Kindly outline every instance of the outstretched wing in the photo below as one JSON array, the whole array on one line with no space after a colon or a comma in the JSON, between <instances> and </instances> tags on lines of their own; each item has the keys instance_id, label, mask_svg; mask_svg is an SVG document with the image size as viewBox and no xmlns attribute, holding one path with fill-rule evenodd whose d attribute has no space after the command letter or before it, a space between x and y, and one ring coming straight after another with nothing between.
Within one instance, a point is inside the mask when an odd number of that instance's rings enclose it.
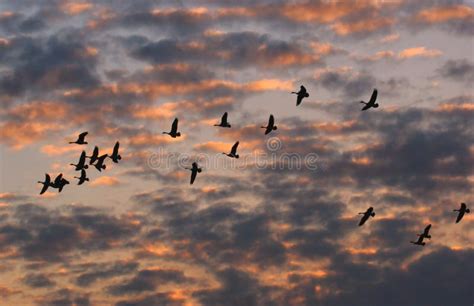
<instances>
[{"instance_id":1,"label":"outstretched wing","mask_svg":"<svg viewBox=\"0 0 474 306\"><path fill-rule=\"evenodd\" d=\"M118 140L114 146L113 151L113 155L118 155L119 145L119 143Z\"/></svg>"},{"instance_id":2,"label":"outstretched wing","mask_svg":"<svg viewBox=\"0 0 474 306\"><path fill-rule=\"evenodd\" d=\"M369 104L374 104L377 98L378 91L376 90L378 89L374 89L373 93L372 94L370 99Z\"/></svg>"},{"instance_id":3,"label":"outstretched wing","mask_svg":"<svg viewBox=\"0 0 474 306\"><path fill-rule=\"evenodd\" d=\"M191 173L190 185L191 184L193 184L197 175L197 170L195 170L193 169Z\"/></svg>"},{"instance_id":4,"label":"outstretched wing","mask_svg":"<svg viewBox=\"0 0 474 306\"><path fill-rule=\"evenodd\" d=\"M359 226L362 226L368 219L369 215L368 213L364 213L364 214L360 221Z\"/></svg>"},{"instance_id":5,"label":"outstretched wing","mask_svg":"<svg viewBox=\"0 0 474 306\"><path fill-rule=\"evenodd\" d=\"M425 234L427 235L429 233L431 226L431 224L430 224L425 228L424 233Z\"/></svg>"},{"instance_id":6,"label":"outstretched wing","mask_svg":"<svg viewBox=\"0 0 474 306\"><path fill-rule=\"evenodd\" d=\"M239 144L239 141L238 141L232 146L231 150L231 154L235 155L237 153L237 149Z\"/></svg>"},{"instance_id":7,"label":"outstretched wing","mask_svg":"<svg viewBox=\"0 0 474 306\"><path fill-rule=\"evenodd\" d=\"M273 127L274 125L274 116L272 115L271 114L269 118L268 125L269 127Z\"/></svg>"},{"instance_id":8,"label":"outstretched wing","mask_svg":"<svg viewBox=\"0 0 474 306\"><path fill-rule=\"evenodd\" d=\"M226 123L227 122L228 114L229 113L225 112L222 117L221 119L221 123Z\"/></svg>"},{"instance_id":9,"label":"outstretched wing","mask_svg":"<svg viewBox=\"0 0 474 306\"><path fill-rule=\"evenodd\" d=\"M300 89L301 93L306 93L307 92L306 88L302 85L301 84Z\"/></svg>"},{"instance_id":10,"label":"outstretched wing","mask_svg":"<svg viewBox=\"0 0 474 306\"><path fill-rule=\"evenodd\" d=\"M78 139L82 141L83 141L88 133L87 131L85 132L84 132L80 134L79 133Z\"/></svg>"},{"instance_id":11,"label":"outstretched wing","mask_svg":"<svg viewBox=\"0 0 474 306\"><path fill-rule=\"evenodd\" d=\"M463 213L465 212L461 210L458 214L458 215L456 219L456 223L459 223L463 217L465 213Z\"/></svg>"},{"instance_id":12,"label":"outstretched wing","mask_svg":"<svg viewBox=\"0 0 474 306\"><path fill-rule=\"evenodd\" d=\"M61 183L62 178L63 174L61 173L55 178L54 183L54 185L59 186Z\"/></svg>"},{"instance_id":13,"label":"outstretched wing","mask_svg":"<svg viewBox=\"0 0 474 306\"><path fill-rule=\"evenodd\" d=\"M465 210L466 208L466 204L465 203L461 203L461 210Z\"/></svg>"},{"instance_id":14,"label":"outstretched wing","mask_svg":"<svg viewBox=\"0 0 474 306\"><path fill-rule=\"evenodd\" d=\"M299 94L297 96L297 101L296 106L300 105L302 101L303 97L303 95Z\"/></svg>"},{"instance_id":15,"label":"outstretched wing","mask_svg":"<svg viewBox=\"0 0 474 306\"><path fill-rule=\"evenodd\" d=\"M178 118L175 118L172 124L171 132L174 133L176 133L178 129Z\"/></svg>"},{"instance_id":16,"label":"outstretched wing","mask_svg":"<svg viewBox=\"0 0 474 306\"><path fill-rule=\"evenodd\" d=\"M44 193L48 188L50 185L51 180L49 174L46 173L45 176L45 180L43 184L43 187L40 192L40 195Z\"/></svg>"}]
</instances>

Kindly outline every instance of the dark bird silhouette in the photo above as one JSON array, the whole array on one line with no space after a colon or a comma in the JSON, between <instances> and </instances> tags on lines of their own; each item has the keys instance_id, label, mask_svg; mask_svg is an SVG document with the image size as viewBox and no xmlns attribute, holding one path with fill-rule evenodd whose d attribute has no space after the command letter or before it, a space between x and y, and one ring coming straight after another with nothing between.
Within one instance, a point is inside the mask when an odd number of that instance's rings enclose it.
<instances>
[{"instance_id":1,"label":"dark bird silhouette","mask_svg":"<svg viewBox=\"0 0 474 306\"><path fill-rule=\"evenodd\" d=\"M83 168L81 171L81 175L82 176L78 177L75 176L73 177L78 179L78 184L76 185L80 185L82 184L86 181L89 181L89 178L87 178L86 173L86 172Z\"/></svg>"},{"instance_id":2,"label":"dark bird silhouette","mask_svg":"<svg viewBox=\"0 0 474 306\"><path fill-rule=\"evenodd\" d=\"M429 235L430 227L431 229L431 224L429 224L424 230L422 234L416 234L419 236L423 236L423 238L431 239L431 235Z\"/></svg>"},{"instance_id":3,"label":"dark bird silhouette","mask_svg":"<svg viewBox=\"0 0 474 306\"><path fill-rule=\"evenodd\" d=\"M89 164L89 165L93 165L97 160L99 155L99 148L96 146L95 145L93 152L91 156L85 156L90 159Z\"/></svg>"},{"instance_id":4,"label":"dark bird silhouette","mask_svg":"<svg viewBox=\"0 0 474 306\"><path fill-rule=\"evenodd\" d=\"M419 237L417 241L410 241L412 244L424 246L427 243L423 242L423 240L425 237L421 235L419 235Z\"/></svg>"},{"instance_id":5,"label":"dark bird silhouette","mask_svg":"<svg viewBox=\"0 0 474 306\"><path fill-rule=\"evenodd\" d=\"M367 212L362 212L358 214L362 214L363 216L360 221L359 224L359 226L361 226L368 220L370 216L374 217L375 216L375 212L373 212L373 207L369 207L366 211Z\"/></svg>"},{"instance_id":6,"label":"dark bird silhouette","mask_svg":"<svg viewBox=\"0 0 474 306\"><path fill-rule=\"evenodd\" d=\"M118 154L119 148L119 143L118 140L114 146L113 151L113 152L111 156L109 156L112 160L114 163L118 163L119 160L121 160L121 155Z\"/></svg>"},{"instance_id":7,"label":"dark bird silhouette","mask_svg":"<svg viewBox=\"0 0 474 306\"><path fill-rule=\"evenodd\" d=\"M377 89L374 89L370 99L369 102L360 101L360 103L365 104L365 105L362 109L362 111L364 111L372 107L375 108L376 108L380 105L379 104L374 102L376 101L378 92Z\"/></svg>"},{"instance_id":8,"label":"dark bird silhouette","mask_svg":"<svg viewBox=\"0 0 474 306\"><path fill-rule=\"evenodd\" d=\"M456 223L459 223L463 217L465 213L470 213L470 209L468 209L465 203L461 203L461 205L460 209L456 210L456 209L452 211L457 212L455 211L459 212L458 217L457 215Z\"/></svg>"},{"instance_id":9,"label":"dark bird silhouette","mask_svg":"<svg viewBox=\"0 0 474 306\"><path fill-rule=\"evenodd\" d=\"M213 125L215 126L229 128L231 128L231 126L228 122L227 120L228 114L229 113L225 112L222 117L221 120L222 121L218 124Z\"/></svg>"},{"instance_id":10,"label":"dark bird silhouette","mask_svg":"<svg viewBox=\"0 0 474 306\"><path fill-rule=\"evenodd\" d=\"M61 172L55 179L53 183L50 184L51 187L59 189L58 190L58 192L61 192L64 186L70 183L69 182L69 181L63 178L63 174Z\"/></svg>"},{"instance_id":11,"label":"dark bird silhouette","mask_svg":"<svg viewBox=\"0 0 474 306\"><path fill-rule=\"evenodd\" d=\"M223 152L222 154L224 154L232 158L237 158L238 160L239 156L237 153L237 148L239 144L239 141L238 141L232 146L231 151L232 152L228 153Z\"/></svg>"},{"instance_id":12,"label":"dark bird silhouette","mask_svg":"<svg viewBox=\"0 0 474 306\"><path fill-rule=\"evenodd\" d=\"M265 128L265 135L269 134L271 131L276 130L277 130L277 126L274 125L274 119L273 115L270 115L267 126L263 126L260 128Z\"/></svg>"},{"instance_id":13,"label":"dark bird silhouette","mask_svg":"<svg viewBox=\"0 0 474 306\"><path fill-rule=\"evenodd\" d=\"M171 136L173 138L180 137L181 135L181 133L176 131L178 130L178 118L175 118L172 124L171 131L169 132L163 132L163 134L167 134Z\"/></svg>"},{"instance_id":14,"label":"dark bird silhouette","mask_svg":"<svg viewBox=\"0 0 474 306\"><path fill-rule=\"evenodd\" d=\"M105 160L108 156L109 155L105 154L97 158L97 162L94 165L94 167L100 172L103 170L101 169L106 169L106 165L104 164Z\"/></svg>"},{"instance_id":15,"label":"dark bird silhouette","mask_svg":"<svg viewBox=\"0 0 474 306\"><path fill-rule=\"evenodd\" d=\"M297 92L292 92L292 94L296 94L297 95L297 99L296 106L300 105L304 97L309 97L309 94L306 89L302 84L300 87L300 90Z\"/></svg>"},{"instance_id":16,"label":"dark bird silhouette","mask_svg":"<svg viewBox=\"0 0 474 306\"><path fill-rule=\"evenodd\" d=\"M80 134L79 133L78 139L74 142L69 142L69 144L80 144L78 145L88 144L88 142L85 142L85 138L88 133L89 132L84 132Z\"/></svg>"},{"instance_id":17,"label":"dark bird silhouette","mask_svg":"<svg viewBox=\"0 0 474 306\"><path fill-rule=\"evenodd\" d=\"M40 195L44 193L48 188L49 186L50 188L51 180L50 175L46 173L45 176L45 178L44 182L38 181L38 183L43 184L43 186L40 192Z\"/></svg>"},{"instance_id":18,"label":"dark bird silhouette","mask_svg":"<svg viewBox=\"0 0 474 306\"><path fill-rule=\"evenodd\" d=\"M192 185L194 182L197 175L197 173L201 173L202 172L202 168L199 168L197 163L195 162L192 163L192 168L186 168L184 169L191 170L191 175L190 184Z\"/></svg>"},{"instance_id":19,"label":"dark bird silhouette","mask_svg":"<svg viewBox=\"0 0 474 306\"><path fill-rule=\"evenodd\" d=\"M83 169L87 169L88 167L88 165L86 163L86 152L84 151L83 150L80 156L79 162L76 164L69 164L75 166L75 171L79 171Z\"/></svg>"}]
</instances>

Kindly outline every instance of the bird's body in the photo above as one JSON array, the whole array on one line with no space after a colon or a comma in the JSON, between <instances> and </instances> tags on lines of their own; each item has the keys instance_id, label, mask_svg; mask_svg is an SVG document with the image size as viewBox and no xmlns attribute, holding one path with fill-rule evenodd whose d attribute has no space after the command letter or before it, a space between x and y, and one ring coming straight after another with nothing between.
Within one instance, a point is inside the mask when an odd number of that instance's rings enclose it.
<instances>
[{"instance_id":1,"label":"bird's body","mask_svg":"<svg viewBox=\"0 0 474 306\"><path fill-rule=\"evenodd\" d=\"M170 132L163 132L163 134L167 134L171 136L173 138L180 137L181 135L181 133L177 131L178 129L178 118L175 118L172 124L172 127Z\"/></svg>"},{"instance_id":2,"label":"bird's body","mask_svg":"<svg viewBox=\"0 0 474 306\"><path fill-rule=\"evenodd\" d=\"M465 203L461 203L461 206L459 210L452 210L459 212L457 217L456 219L456 223L459 223L462 219L465 213L470 213L470 209L468 209L466 204Z\"/></svg>"},{"instance_id":3,"label":"bird's body","mask_svg":"<svg viewBox=\"0 0 474 306\"><path fill-rule=\"evenodd\" d=\"M81 175L82 176L78 177L75 176L73 177L78 179L78 185L80 185L84 183L85 181L89 181L89 178L87 178L86 173L86 172L83 168L81 171Z\"/></svg>"},{"instance_id":4,"label":"bird's body","mask_svg":"<svg viewBox=\"0 0 474 306\"><path fill-rule=\"evenodd\" d=\"M297 92L292 92L292 94L296 94L297 96L296 106L299 106L304 98L309 97L309 94L306 89L302 84L300 87L300 90Z\"/></svg>"},{"instance_id":5,"label":"bird's body","mask_svg":"<svg viewBox=\"0 0 474 306\"><path fill-rule=\"evenodd\" d=\"M229 113L225 112L222 117L221 120L222 121L218 124L213 125L215 126L227 128L231 128L231 126L228 122L227 120L228 114Z\"/></svg>"},{"instance_id":6,"label":"bird's body","mask_svg":"<svg viewBox=\"0 0 474 306\"><path fill-rule=\"evenodd\" d=\"M88 133L89 132L84 132L78 135L78 139L74 142L69 142L69 144L77 144L81 145L88 144L88 142L85 142L85 138Z\"/></svg>"},{"instance_id":7,"label":"bird's body","mask_svg":"<svg viewBox=\"0 0 474 306\"><path fill-rule=\"evenodd\" d=\"M410 241L412 244L424 246L427 243L423 242L423 240L425 237L421 235L420 234L417 241Z\"/></svg>"},{"instance_id":8,"label":"bird's body","mask_svg":"<svg viewBox=\"0 0 474 306\"><path fill-rule=\"evenodd\" d=\"M48 188L49 186L50 188L51 180L50 175L46 173L45 176L45 180L43 182L39 181L37 182L44 185L43 186L40 192L40 195L44 193Z\"/></svg>"},{"instance_id":9,"label":"bird's body","mask_svg":"<svg viewBox=\"0 0 474 306\"><path fill-rule=\"evenodd\" d=\"M375 102L377 98L378 93L377 89L374 89L370 99L369 102L360 101L360 103L365 104L365 106L360 110L364 111L372 107L375 108L376 108L380 105L377 103L375 103Z\"/></svg>"},{"instance_id":10,"label":"bird's body","mask_svg":"<svg viewBox=\"0 0 474 306\"><path fill-rule=\"evenodd\" d=\"M93 165L96 162L99 155L99 148L96 146L95 145L93 152L91 156L85 156L90 159L89 164L89 165Z\"/></svg>"},{"instance_id":11,"label":"bird's body","mask_svg":"<svg viewBox=\"0 0 474 306\"><path fill-rule=\"evenodd\" d=\"M86 152L84 151L82 151L79 161L77 164L69 164L75 166L75 171L79 171L83 169L87 169L88 167L88 165L86 163Z\"/></svg>"},{"instance_id":12,"label":"bird's body","mask_svg":"<svg viewBox=\"0 0 474 306\"><path fill-rule=\"evenodd\" d=\"M106 169L106 165L104 164L105 160L108 156L107 154L103 154L97 158L97 162L94 165L94 167L100 172L103 170L101 169Z\"/></svg>"},{"instance_id":13,"label":"bird's body","mask_svg":"<svg viewBox=\"0 0 474 306\"><path fill-rule=\"evenodd\" d=\"M196 178L197 174L198 173L202 172L202 168L199 168L197 163L195 162L192 163L192 168L186 168L187 170L191 170L191 175L190 184L192 185L194 182Z\"/></svg>"},{"instance_id":14,"label":"bird's body","mask_svg":"<svg viewBox=\"0 0 474 306\"><path fill-rule=\"evenodd\" d=\"M70 183L69 182L69 181L63 178L63 174L61 172L55 179L51 184L50 182L50 187L59 189L58 190L58 192L61 192L64 186Z\"/></svg>"},{"instance_id":15,"label":"bird's body","mask_svg":"<svg viewBox=\"0 0 474 306\"><path fill-rule=\"evenodd\" d=\"M265 128L265 135L269 134L271 131L276 130L277 130L277 126L274 123L274 116L272 115L270 115L268 123L266 127L262 126L261 128Z\"/></svg>"},{"instance_id":16,"label":"bird's body","mask_svg":"<svg viewBox=\"0 0 474 306\"><path fill-rule=\"evenodd\" d=\"M359 223L359 226L362 226L371 216L373 217L375 216L375 212L373 211L373 207L369 207L366 212L360 213L358 213L363 215Z\"/></svg>"},{"instance_id":17,"label":"bird's body","mask_svg":"<svg viewBox=\"0 0 474 306\"><path fill-rule=\"evenodd\" d=\"M114 146L113 151L113 152L111 156L109 156L112 160L114 163L118 163L119 160L121 160L121 155L118 154L119 148L119 143L118 140Z\"/></svg>"},{"instance_id":18,"label":"bird's body","mask_svg":"<svg viewBox=\"0 0 474 306\"><path fill-rule=\"evenodd\" d=\"M431 235L429 235L430 227L431 229L431 224L427 225L429 226L426 226L422 234L417 235L419 236L423 236L425 238L430 239L431 237Z\"/></svg>"},{"instance_id":19,"label":"bird's body","mask_svg":"<svg viewBox=\"0 0 474 306\"><path fill-rule=\"evenodd\" d=\"M238 141L232 146L231 151L232 152L228 153L223 152L222 154L226 155L232 158L237 158L238 160L239 156L237 153L237 148L239 144L239 141Z\"/></svg>"}]
</instances>

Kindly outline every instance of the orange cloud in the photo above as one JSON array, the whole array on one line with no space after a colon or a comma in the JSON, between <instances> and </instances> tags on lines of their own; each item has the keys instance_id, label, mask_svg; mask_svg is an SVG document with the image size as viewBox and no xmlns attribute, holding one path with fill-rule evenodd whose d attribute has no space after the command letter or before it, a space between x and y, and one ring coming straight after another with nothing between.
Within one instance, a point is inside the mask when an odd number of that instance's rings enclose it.
<instances>
[{"instance_id":1,"label":"orange cloud","mask_svg":"<svg viewBox=\"0 0 474 306\"><path fill-rule=\"evenodd\" d=\"M232 146L235 143L229 143L213 141L209 141L207 142L195 145L194 148L197 150L209 151L218 152L220 153L229 151Z\"/></svg>"},{"instance_id":2,"label":"orange cloud","mask_svg":"<svg viewBox=\"0 0 474 306\"><path fill-rule=\"evenodd\" d=\"M143 119L168 119L174 117L176 113L176 109L179 103L166 103L158 106L134 105L130 106L130 111L133 117Z\"/></svg>"},{"instance_id":3,"label":"orange cloud","mask_svg":"<svg viewBox=\"0 0 474 306\"><path fill-rule=\"evenodd\" d=\"M465 5L455 5L449 6L436 7L423 10L418 13L415 18L418 21L426 23L440 23L445 22L450 20L463 19L474 18L474 10L472 7Z\"/></svg>"},{"instance_id":4,"label":"orange cloud","mask_svg":"<svg viewBox=\"0 0 474 306\"><path fill-rule=\"evenodd\" d=\"M344 36L355 33L368 32L373 32L392 25L396 22L393 18L381 17L379 18L370 18L350 23L346 23L340 22L334 24L330 27L339 35Z\"/></svg>"},{"instance_id":5,"label":"orange cloud","mask_svg":"<svg viewBox=\"0 0 474 306\"><path fill-rule=\"evenodd\" d=\"M385 36L381 39L380 40L381 43L387 43L396 41L400 39L400 35L399 33L395 33L393 34L392 34Z\"/></svg>"},{"instance_id":6,"label":"orange cloud","mask_svg":"<svg viewBox=\"0 0 474 306\"><path fill-rule=\"evenodd\" d=\"M46 145L42 147L41 147L40 151L45 154L49 156L64 155L62 154L73 152L78 152L82 150L82 148L78 146L64 146Z\"/></svg>"},{"instance_id":7,"label":"orange cloud","mask_svg":"<svg viewBox=\"0 0 474 306\"><path fill-rule=\"evenodd\" d=\"M98 178L91 182L90 186L114 186L120 184L120 182L117 178L109 176L102 176Z\"/></svg>"},{"instance_id":8,"label":"orange cloud","mask_svg":"<svg viewBox=\"0 0 474 306\"><path fill-rule=\"evenodd\" d=\"M62 5L62 8L64 12L70 15L76 15L89 10L94 6L90 3L84 2L67 2Z\"/></svg>"},{"instance_id":9,"label":"orange cloud","mask_svg":"<svg viewBox=\"0 0 474 306\"><path fill-rule=\"evenodd\" d=\"M442 51L435 49L427 49L427 48L423 46L421 47L417 47L405 49L399 52L398 57L401 59L405 59L415 57L436 57L442 55Z\"/></svg>"}]
</instances>

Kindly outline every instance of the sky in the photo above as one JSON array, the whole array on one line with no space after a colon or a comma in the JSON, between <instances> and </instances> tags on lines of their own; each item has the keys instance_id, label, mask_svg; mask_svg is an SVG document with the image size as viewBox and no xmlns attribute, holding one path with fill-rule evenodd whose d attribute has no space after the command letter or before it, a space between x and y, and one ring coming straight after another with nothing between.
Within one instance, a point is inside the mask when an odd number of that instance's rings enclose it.
<instances>
[{"instance_id":1,"label":"sky","mask_svg":"<svg viewBox=\"0 0 474 306\"><path fill-rule=\"evenodd\" d=\"M459 224L454 223L461 201L474 210L474 1L420 1L398 0L323 1L131 0L114 1L20 0L0 2L0 305L291 306L295 305L354 306L451 306L471 305L474 301L474 213L466 214ZM107 168L100 173L91 166L87 171L90 181L78 186L74 167L83 149L90 155L95 145L110 155L116 141L120 141L121 162L106 161ZM70 182L60 194L53 188L39 196L45 172L54 177L61 172ZM378 89L379 108L361 112L361 101L368 101L374 88ZM429 223L433 226L424 247L411 244ZM161 132L168 131L174 118L178 118L181 137L173 139ZM197 161L202 169L193 185L189 184L191 162ZM278 129L266 136L262 128L272 113ZM376 215L359 228L360 214L372 206ZM295 94L302 84L310 95L297 107ZM239 160L223 155L239 140ZM230 129L215 127L224 112L229 114ZM68 144L86 130L88 145Z\"/></svg>"}]
</instances>

